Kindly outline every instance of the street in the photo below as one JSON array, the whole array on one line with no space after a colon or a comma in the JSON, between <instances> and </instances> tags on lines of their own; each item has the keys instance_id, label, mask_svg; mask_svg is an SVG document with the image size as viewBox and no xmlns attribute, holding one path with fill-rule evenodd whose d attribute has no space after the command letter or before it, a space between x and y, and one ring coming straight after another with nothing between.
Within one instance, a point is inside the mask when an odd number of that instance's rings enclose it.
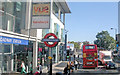
<instances>
[{"instance_id":1,"label":"street","mask_svg":"<svg viewBox=\"0 0 120 75\"><path fill-rule=\"evenodd\" d=\"M81 69L83 68L75 70L73 71L73 75L74 73L79 74L79 73L84 74L89 74L87 73L96 74L101 74L99 73L106 74L107 72L107 75L109 74L113 75L111 74L116 74L117 75L119 73L117 69L102 69L98 68L92 69ZM65 62L62 62L59 64L53 67L53 73L63 73L64 68L67 64L67 61L63 61Z\"/></svg>"},{"instance_id":2,"label":"street","mask_svg":"<svg viewBox=\"0 0 120 75\"><path fill-rule=\"evenodd\" d=\"M111 74L119 75L118 72L119 74L118 68L120 67L120 63L115 63L116 65L116 69L109 69L101 68L99 67L104 67L99 65L98 66L98 67L94 69L84 69L81 67L76 70L74 68L73 75L75 73L76 74L80 74L78 73L83 74L81 73L85 74L89 74L87 73L94 74L101 74L99 73L110 75L108 74L113 75ZM62 62L53 67L53 73L63 73L64 68L67 66L67 62L70 62L68 61L62 61ZM80 62L80 64L81 66L83 61L82 56L82 52L78 52L80 53L76 52L75 55L76 55L75 60L79 60ZM71 59L71 61L74 61L74 57L72 54ZM79 54L79 58L77 57Z\"/></svg>"}]
</instances>

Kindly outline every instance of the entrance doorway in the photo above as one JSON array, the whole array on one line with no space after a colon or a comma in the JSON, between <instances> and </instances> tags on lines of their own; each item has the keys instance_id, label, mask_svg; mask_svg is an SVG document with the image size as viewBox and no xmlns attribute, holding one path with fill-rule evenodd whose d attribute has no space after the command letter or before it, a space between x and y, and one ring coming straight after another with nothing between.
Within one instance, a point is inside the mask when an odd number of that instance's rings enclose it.
<instances>
[{"instance_id":1,"label":"entrance doorway","mask_svg":"<svg viewBox=\"0 0 120 75\"><path fill-rule=\"evenodd\" d=\"M5 73L8 72L12 71L11 70L11 54L9 53L4 53L3 58L3 63L2 68Z\"/></svg>"},{"instance_id":2,"label":"entrance doorway","mask_svg":"<svg viewBox=\"0 0 120 75\"><path fill-rule=\"evenodd\" d=\"M14 59L14 61L15 65L14 63L15 67L14 66L15 70L15 71L20 72L21 72L21 65L22 61L24 61L27 73L28 71L29 73L29 66L32 61L32 52L16 52L14 56L15 61Z\"/></svg>"}]
</instances>

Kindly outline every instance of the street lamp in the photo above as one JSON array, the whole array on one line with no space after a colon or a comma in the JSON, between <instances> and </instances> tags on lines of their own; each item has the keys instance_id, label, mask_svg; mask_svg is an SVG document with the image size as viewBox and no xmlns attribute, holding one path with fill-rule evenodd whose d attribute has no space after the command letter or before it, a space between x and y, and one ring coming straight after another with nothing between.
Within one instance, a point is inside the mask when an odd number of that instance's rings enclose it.
<instances>
[{"instance_id":1,"label":"street lamp","mask_svg":"<svg viewBox=\"0 0 120 75\"><path fill-rule=\"evenodd\" d=\"M66 51L67 43L67 32L68 32L65 28L65 52L68 52ZM63 55L64 55L64 54L63 53ZM65 55L65 57L66 57L66 56ZM66 58L66 60L67 60L67 59Z\"/></svg>"},{"instance_id":2,"label":"street lamp","mask_svg":"<svg viewBox=\"0 0 120 75\"><path fill-rule=\"evenodd\" d=\"M115 40L117 41L118 36L116 39L117 31L117 29L116 28L111 28L112 31L114 29L115 31ZM116 47L116 41L115 43L115 49Z\"/></svg>"},{"instance_id":3,"label":"street lamp","mask_svg":"<svg viewBox=\"0 0 120 75\"><path fill-rule=\"evenodd\" d=\"M111 28L112 31L114 29L115 31L115 40L117 41L116 37L117 31L117 29L116 28Z\"/></svg>"}]
</instances>

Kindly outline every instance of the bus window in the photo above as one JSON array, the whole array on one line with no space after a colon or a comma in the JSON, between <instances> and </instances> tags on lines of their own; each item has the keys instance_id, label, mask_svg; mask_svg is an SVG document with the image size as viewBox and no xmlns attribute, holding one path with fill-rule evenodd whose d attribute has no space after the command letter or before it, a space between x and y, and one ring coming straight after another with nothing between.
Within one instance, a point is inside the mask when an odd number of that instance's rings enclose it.
<instances>
[{"instance_id":1,"label":"bus window","mask_svg":"<svg viewBox=\"0 0 120 75\"><path fill-rule=\"evenodd\" d=\"M95 46L85 46L85 49L95 49Z\"/></svg>"}]
</instances>

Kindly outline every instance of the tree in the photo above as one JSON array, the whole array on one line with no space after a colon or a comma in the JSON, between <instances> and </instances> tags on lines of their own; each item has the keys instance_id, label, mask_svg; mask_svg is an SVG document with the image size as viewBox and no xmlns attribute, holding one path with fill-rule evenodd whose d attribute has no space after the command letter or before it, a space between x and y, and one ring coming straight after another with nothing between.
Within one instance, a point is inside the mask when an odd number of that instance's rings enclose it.
<instances>
[{"instance_id":1,"label":"tree","mask_svg":"<svg viewBox=\"0 0 120 75\"><path fill-rule=\"evenodd\" d=\"M89 43L88 41L84 41L83 44L84 45L90 44Z\"/></svg>"},{"instance_id":2,"label":"tree","mask_svg":"<svg viewBox=\"0 0 120 75\"><path fill-rule=\"evenodd\" d=\"M70 43L74 44L74 47L77 49L81 48L80 47L78 42L71 41Z\"/></svg>"},{"instance_id":3,"label":"tree","mask_svg":"<svg viewBox=\"0 0 120 75\"><path fill-rule=\"evenodd\" d=\"M96 35L97 40L94 41L94 45L95 44L100 48L102 48L106 50L113 49L115 48L115 41L113 37L111 37L107 31L103 31L99 33Z\"/></svg>"},{"instance_id":4,"label":"tree","mask_svg":"<svg viewBox=\"0 0 120 75\"><path fill-rule=\"evenodd\" d=\"M79 49L80 46L79 45L77 42L74 42L74 45L76 49Z\"/></svg>"}]
</instances>

